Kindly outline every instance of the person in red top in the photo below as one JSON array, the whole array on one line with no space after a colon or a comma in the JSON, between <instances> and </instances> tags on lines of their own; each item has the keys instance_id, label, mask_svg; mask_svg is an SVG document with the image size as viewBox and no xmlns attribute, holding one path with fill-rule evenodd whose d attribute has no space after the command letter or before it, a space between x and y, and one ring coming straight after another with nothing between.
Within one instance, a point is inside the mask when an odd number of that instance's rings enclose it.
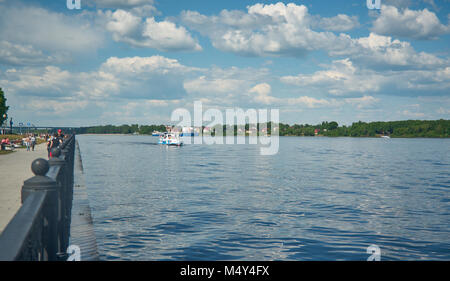
<instances>
[{"instance_id":1,"label":"person in red top","mask_svg":"<svg viewBox=\"0 0 450 281\"><path fill-rule=\"evenodd\" d=\"M63 134L61 129L58 129L58 136L60 139L60 140L64 141L64 136L65 138L64 134Z\"/></svg>"}]
</instances>

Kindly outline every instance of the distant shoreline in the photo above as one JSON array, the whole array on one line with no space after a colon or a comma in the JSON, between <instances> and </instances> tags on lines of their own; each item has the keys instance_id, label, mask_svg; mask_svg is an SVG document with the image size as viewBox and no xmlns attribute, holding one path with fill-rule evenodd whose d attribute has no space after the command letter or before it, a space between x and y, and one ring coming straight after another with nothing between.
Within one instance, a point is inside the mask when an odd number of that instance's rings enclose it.
<instances>
[{"instance_id":1,"label":"distant shoreline","mask_svg":"<svg viewBox=\"0 0 450 281\"><path fill-rule=\"evenodd\" d=\"M340 137L373 137L388 136L392 138L450 138L450 120L439 119L441 120L414 120L394 121L366 122L358 121L349 126L341 125L334 121L325 121L319 124L294 124L272 123L274 122L245 124L245 128L241 128L247 132L257 132L263 128L267 128L267 132L271 132L274 128L278 128L278 136L317 136ZM128 125L103 125L77 128L73 130L77 134L123 134L127 135L130 134L151 135L153 131L164 132L169 128L174 126L158 125L140 125L136 124ZM224 136L228 129L233 130L233 128L226 125L216 125L208 129L211 131L223 131ZM236 135L239 130L238 126L234 124L234 135ZM196 129L202 130L209 127L203 126Z\"/></svg>"}]
</instances>

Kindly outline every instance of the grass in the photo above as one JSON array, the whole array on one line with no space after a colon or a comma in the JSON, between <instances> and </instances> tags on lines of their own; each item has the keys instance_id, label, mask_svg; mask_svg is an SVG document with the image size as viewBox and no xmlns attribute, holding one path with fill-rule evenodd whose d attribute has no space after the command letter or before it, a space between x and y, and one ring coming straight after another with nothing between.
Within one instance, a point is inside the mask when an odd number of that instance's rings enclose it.
<instances>
[{"instance_id":1,"label":"grass","mask_svg":"<svg viewBox=\"0 0 450 281\"><path fill-rule=\"evenodd\" d=\"M0 155L4 155L9 154L14 152L15 151L7 150L1 151L0 149Z\"/></svg>"},{"instance_id":2,"label":"grass","mask_svg":"<svg viewBox=\"0 0 450 281\"><path fill-rule=\"evenodd\" d=\"M24 135L18 135L12 134L14 135L8 134L10 135L0 135L1 140L2 139L9 138L9 139L11 142L19 140L21 140L26 136ZM47 141L39 138L36 138L36 145L38 145Z\"/></svg>"},{"instance_id":3,"label":"grass","mask_svg":"<svg viewBox=\"0 0 450 281\"><path fill-rule=\"evenodd\" d=\"M16 135L9 134L5 135L0 135L0 138L3 139L9 138L10 141L20 140L25 136L20 135Z\"/></svg>"}]
</instances>

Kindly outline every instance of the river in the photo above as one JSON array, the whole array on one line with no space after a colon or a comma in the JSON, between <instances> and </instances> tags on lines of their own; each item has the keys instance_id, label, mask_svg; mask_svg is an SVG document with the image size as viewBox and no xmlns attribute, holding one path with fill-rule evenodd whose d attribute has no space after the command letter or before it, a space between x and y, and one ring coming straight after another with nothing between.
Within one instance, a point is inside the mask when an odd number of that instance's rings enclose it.
<instances>
[{"instance_id":1,"label":"river","mask_svg":"<svg viewBox=\"0 0 450 281\"><path fill-rule=\"evenodd\" d=\"M273 156L261 155L258 145L187 145L180 147L157 146L157 137L116 135L78 135L77 139L80 147L100 257L105 260L368 260L367 247L375 244L381 251L381 260L450 260L450 139L400 139L301 137L280 137L279 152Z\"/></svg>"}]
</instances>

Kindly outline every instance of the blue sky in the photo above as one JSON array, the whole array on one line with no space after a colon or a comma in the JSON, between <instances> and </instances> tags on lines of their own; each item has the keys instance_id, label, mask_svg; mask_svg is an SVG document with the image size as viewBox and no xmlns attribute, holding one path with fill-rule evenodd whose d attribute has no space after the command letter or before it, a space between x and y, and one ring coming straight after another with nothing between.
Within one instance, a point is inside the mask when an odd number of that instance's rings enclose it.
<instances>
[{"instance_id":1,"label":"blue sky","mask_svg":"<svg viewBox=\"0 0 450 281\"><path fill-rule=\"evenodd\" d=\"M215 108L224 111L228 108L280 109L280 121L284 123L317 123L334 120L343 125L358 121L376 121L450 118L450 4L449 0L382 0L381 10L368 10L365 0L341 1L244 1L240 0L218 1L190 0L183 1L163 0L81 0L81 9L67 10L66 0L46 1L22 1L0 0L0 86L6 94L10 108L9 114L15 122L32 123L36 125L81 126L104 124L146 124L169 123L171 111L181 107L192 111L194 101L202 101L204 109Z\"/></svg>"}]
</instances>

